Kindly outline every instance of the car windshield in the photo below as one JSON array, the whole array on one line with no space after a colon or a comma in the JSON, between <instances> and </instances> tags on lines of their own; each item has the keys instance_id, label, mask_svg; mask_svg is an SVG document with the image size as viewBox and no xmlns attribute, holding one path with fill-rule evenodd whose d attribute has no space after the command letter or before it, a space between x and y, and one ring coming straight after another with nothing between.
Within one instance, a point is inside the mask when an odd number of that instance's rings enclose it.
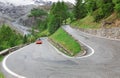
<instances>
[{"instance_id":1,"label":"car windshield","mask_svg":"<svg viewBox=\"0 0 120 78\"><path fill-rule=\"evenodd\" d=\"M40 38L36 40L42 40Z\"/></svg>"}]
</instances>

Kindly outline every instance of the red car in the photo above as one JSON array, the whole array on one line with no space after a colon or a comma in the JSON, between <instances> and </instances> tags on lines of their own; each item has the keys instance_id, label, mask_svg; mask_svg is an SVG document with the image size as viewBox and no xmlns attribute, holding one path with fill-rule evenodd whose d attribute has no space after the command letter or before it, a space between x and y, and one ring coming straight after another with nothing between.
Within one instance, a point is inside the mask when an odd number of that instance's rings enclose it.
<instances>
[{"instance_id":1,"label":"red car","mask_svg":"<svg viewBox=\"0 0 120 78\"><path fill-rule=\"evenodd\" d=\"M42 40L41 39L37 39L39 40L36 40L36 44L42 44Z\"/></svg>"}]
</instances>

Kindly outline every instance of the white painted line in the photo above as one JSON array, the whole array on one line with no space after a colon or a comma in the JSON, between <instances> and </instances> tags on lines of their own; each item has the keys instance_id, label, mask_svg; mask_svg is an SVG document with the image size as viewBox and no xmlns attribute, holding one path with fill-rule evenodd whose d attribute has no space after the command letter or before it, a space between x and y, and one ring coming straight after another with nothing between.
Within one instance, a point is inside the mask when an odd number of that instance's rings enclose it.
<instances>
[{"instance_id":1,"label":"white painted line","mask_svg":"<svg viewBox=\"0 0 120 78\"><path fill-rule=\"evenodd\" d=\"M89 56L93 55L95 51L94 50L94 49L83 42L79 40L79 42L80 42L84 45L88 47L91 51L92 52L88 55L82 56L81 58L89 57Z\"/></svg>"},{"instance_id":2,"label":"white painted line","mask_svg":"<svg viewBox=\"0 0 120 78\"><path fill-rule=\"evenodd\" d=\"M17 52L18 51L14 52L13 52L5 57L3 60L2 65L5 70L10 74L18 78L27 78L25 77L11 71L7 66L6 64L6 60L7 60L9 56Z\"/></svg>"},{"instance_id":3,"label":"white painted line","mask_svg":"<svg viewBox=\"0 0 120 78\"><path fill-rule=\"evenodd\" d=\"M87 46L91 51L92 52L88 55L77 57L72 57L68 56L65 54L61 52L54 46L48 41L49 44L60 54L67 58L75 59L80 58L85 58L90 56L94 54L94 49L89 46L86 44L80 41L83 45Z\"/></svg>"}]
</instances>

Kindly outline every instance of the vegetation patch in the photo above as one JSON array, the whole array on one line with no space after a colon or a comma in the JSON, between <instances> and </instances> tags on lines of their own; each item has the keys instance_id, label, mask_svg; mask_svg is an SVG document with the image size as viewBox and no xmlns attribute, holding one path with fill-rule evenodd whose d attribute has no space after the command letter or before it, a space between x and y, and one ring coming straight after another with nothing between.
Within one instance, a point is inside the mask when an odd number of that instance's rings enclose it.
<instances>
[{"instance_id":1,"label":"vegetation patch","mask_svg":"<svg viewBox=\"0 0 120 78\"><path fill-rule=\"evenodd\" d=\"M0 63L4 58L4 56L0 55Z\"/></svg>"},{"instance_id":2,"label":"vegetation patch","mask_svg":"<svg viewBox=\"0 0 120 78\"><path fill-rule=\"evenodd\" d=\"M37 33L38 38L39 37L45 37L50 35L49 31L47 29L39 33Z\"/></svg>"},{"instance_id":3,"label":"vegetation patch","mask_svg":"<svg viewBox=\"0 0 120 78\"><path fill-rule=\"evenodd\" d=\"M120 0L85 0L83 4L83 0L76 0L76 3L74 7L73 8L73 12L72 12L74 16L74 22L73 20L71 25L78 28L91 29L97 29L101 27L105 27L108 26L108 27L117 25L118 27L120 24L118 25L119 20L120 16ZM115 20L117 16L117 20L115 22L114 18Z\"/></svg>"},{"instance_id":4,"label":"vegetation patch","mask_svg":"<svg viewBox=\"0 0 120 78\"><path fill-rule=\"evenodd\" d=\"M68 54L69 55L73 56L79 53L80 51L81 53L81 47L77 41L73 39L70 35L61 28L59 28L54 34L49 37L55 42L59 44L66 49L68 49L66 50L72 53Z\"/></svg>"},{"instance_id":5,"label":"vegetation patch","mask_svg":"<svg viewBox=\"0 0 120 78\"><path fill-rule=\"evenodd\" d=\"M3 74L1 72L0 74L0 78L5 78Z\"/></svg>"},{"instance_id":6,"label":"vegetation patch","mask_svg":"<svg viewBox=\"0 0 120 78\"><path fill-rule=\"evenodd\" d=\"M80 28L89 29L96 29L100 28L100 25L102 24L95 22L94 23L94 19L93 16L87 15L89 16L84 17L86 18L80 19L71 23L71 26Z\"/></svg>"},{"instance_id":7,"label":"vegetation patch","mask_svg":"<svg viewBox=\"0 0 120 78\"><path fill-rule=\"evenodd\" d=\"M4 25L0 28L0 51L5 49L8 48L18 45L23 43L23 37L19 34L18 34L9 27Z\"/></svg>"}]
</instances>

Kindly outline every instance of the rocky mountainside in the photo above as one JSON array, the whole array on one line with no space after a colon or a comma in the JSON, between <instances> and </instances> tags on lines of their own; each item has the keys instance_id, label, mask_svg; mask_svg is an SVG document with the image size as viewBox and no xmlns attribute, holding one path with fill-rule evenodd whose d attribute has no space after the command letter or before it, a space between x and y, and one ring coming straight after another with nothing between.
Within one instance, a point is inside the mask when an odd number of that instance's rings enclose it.
<instances>
[{"instance_id":1,"label":"rocky mountainside","mask_svg":"<svg viewBox=\"0 0 120 78\"><path fill-rule=\"evenodd\" d=\"M27 13L34 7L36 6L32 5L28 5L24 6L26 5L20 6L16 6L12 4L9 3L7 4L0 2L0 13L4 15L6 15L12 18L12 19L16 19L20 17L21 16L25 15Z\"/></svg>"},{"instance_id":2,"label":"rocky mountainside","mask_svg":"<svg viewBox=\"0 0 120 78\"><path fill-rule=\"evenodd\" d=\"M17 19L21 19L19 18L29 13L31 10L32 9L36 7L35 5L26 5L16 6L12 4L8 3L7 4L5 3L0 2L0 26L4 25L2 24L7 24L9 26L17 32L22 34L26 34L23 32L27 32L25 31L25 27L23 30L23 26L16 23L18 22L15 22L19 20Z\"/></svg>"},{"instance_id":3,"label":"rocky mountainside","mask_svg":"<svg viewBox=\"0 0 120 78\"><path fill-rule=\"evenodd\" d=\"M48 4L52 4L48 2L46 3L44 1L40 1L36 0L34 1L39 5L22 5L16 6L10 3L6 3L0 2L0 18L4 20L5 18L5 20L14 21L18 20L18 22L21 17L21 20L24 16L24 20L25 19L29 20L28 19L27 15L31 10L32 9L36 7L38 7L45 8L37 3L44 3L46 5L47 4L48 7ZM2 22L3 24L3 21L0 20L0 24Z\"/></svg>"}]
</instances>

